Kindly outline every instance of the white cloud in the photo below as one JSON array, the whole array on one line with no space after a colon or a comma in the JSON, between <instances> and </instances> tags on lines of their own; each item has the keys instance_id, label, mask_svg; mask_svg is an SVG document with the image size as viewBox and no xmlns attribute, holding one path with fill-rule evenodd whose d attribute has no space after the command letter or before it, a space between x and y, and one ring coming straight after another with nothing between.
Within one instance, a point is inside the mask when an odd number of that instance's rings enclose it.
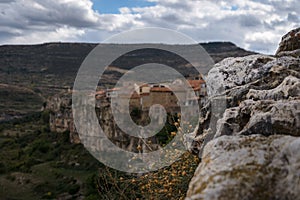
<instances>
[{"instance_id":1,"label":"white cloud","mask_svg":"<svg viewBox=\"0 0 300 200\"><path fill-rule=\"evenodd\" d=\"M13 37L7 40L8 45L9 44L27 44L29 40L31 42L29 43L39 44L37 43L52 42L60 42L64 41L67 42L71 42L76 40L81 36L85 34L84 30L77 29L73 27L64 26L52 30L50 31L44 30L46 31L39 31L29 32L24 35L22 34Z\"/></svg>"},{"instance_id":2,"label":"white cloud","mask_svg":"<svg viewBox=\"0 0 300 200\"><path fill-rule=\"evenodd\" d=\"M35 43L55 41L74 41L76 40L85 33L85 28L96 27L98 26L99 14L92 10L92 2L85 0L55 0L57 1L49 0L16 0L9 3L4 3L0 4L0 15L1 19L0 24L1 30L0 37L1 43L9 44L14 43Z\"/></svg>"},{"instance_id":3,"label":"white cloud","mask_svg":"<svg viewBox=\"0 0 300 200\"><path fill-rule=\"evenodd\" d=\"M52 41L95 41L103 39L110 34L128 30L133 28L154 27L171 28L187 34L196 40L201 41L231 41L242 47L267 53L274 53L282 35L291 29L299 25L300 20L297 14L300 9L300 5L297 0L227 0L147 0L150 2L155 2L155 6L129 8L125 7L119 8L120 14L101 14L93 10L91 0L7 0L1 2L0 7L0 15L1 19L0 24L0 43L32 43Z\"/></svg>"},{"instance_id":4,"label":"white cloud","mask_svg":"<svg viewBox=\"0 0 300 200\"><path fill-rule=\"evenodd\" d=\"M291 0L287 1L283 0L274 1L270 0L247 0L243 1L237 0L222 1L216 0L209 1L203 0L149 0L157 3L157 7L152 7L135 9L138 13L142 13L142 19L145 24L167 27L181 31L200 41L219 41L232 41L236 43L240 46L265 53L274 53L277 47L281 36L291 29L299 25L300 20L298 15L296 14L300 7L296 0Z\"/></svg>"}]
</instances>

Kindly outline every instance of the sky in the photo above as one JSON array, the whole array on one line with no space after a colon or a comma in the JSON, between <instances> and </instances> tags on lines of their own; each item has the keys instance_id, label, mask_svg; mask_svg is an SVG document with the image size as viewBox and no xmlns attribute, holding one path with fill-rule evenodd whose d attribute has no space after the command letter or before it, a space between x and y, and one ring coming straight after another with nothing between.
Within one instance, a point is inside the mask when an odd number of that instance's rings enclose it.
<instances>
[{"instance_id":1,"label":"sky","mask_svg":"<svg viewBox=\"0 0 300 200\"><path fill-rule=\"evenodd\" d=\"M116 34L138 28L153 27L167 28L178 31L189 36L198 42L221 41L230 41L241 47L246 49L268 54L274 54L283 35L292 29L300 26L300 15L299 17L300 5L298 0L180 0L0 0L0 45L7 44L36 44L48 42L94 42L98 43Z\"/></svg>"}]
</instances>

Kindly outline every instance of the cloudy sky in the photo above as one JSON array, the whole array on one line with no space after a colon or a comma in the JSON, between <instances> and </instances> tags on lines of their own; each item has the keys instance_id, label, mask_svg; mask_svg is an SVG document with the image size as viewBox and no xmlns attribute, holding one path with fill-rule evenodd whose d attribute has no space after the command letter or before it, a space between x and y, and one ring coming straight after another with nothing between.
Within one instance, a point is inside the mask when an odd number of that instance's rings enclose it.
<instances>
[{"instance_id":1,"label":"cloudy sky","mask_svg":"<svg viewBox=\"0 0 300 200\"><path fill-rule=\"evenodd\" d=\"M32 44L48 42L100 42L114 34L130 30L135 28L152 27L159 27L173 29L188 35L198 42L216 41L231 41L244 48L270 54L274 53L282 35L291 29L300 26L300 15L299 17L300 5L298 0L213 0L207 1L203 0L0 0L0 44Z\"/></svg>"}]
</instances>

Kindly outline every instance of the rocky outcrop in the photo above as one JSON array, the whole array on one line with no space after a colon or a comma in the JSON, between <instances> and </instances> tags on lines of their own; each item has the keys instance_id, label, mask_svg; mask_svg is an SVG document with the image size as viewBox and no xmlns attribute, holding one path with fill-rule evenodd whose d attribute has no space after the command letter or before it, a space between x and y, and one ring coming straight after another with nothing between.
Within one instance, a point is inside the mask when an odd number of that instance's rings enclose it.
<instances>
[{"instance_id":1,"label":"rocky outcrop","mask_svg":"<svg viewBox=\"0 0 300 200\"><path fill-rule=\"evenodd\" d=\"M300 56L300 28L298 28L291 31L282 37L282 40L276 53L277 56L286 56L288 55L298 57Z\"/></svg>"},{"instance_id":2,"label":"rocky outcrop","mask_svg":"<svg viewBox=\"0 0 300 200\"><path fill-rule=\"evenodd\" d=\"M70 137L70 141L77 144L80 143L80 139L77 132L75 127L71 110L72 109L72 105L71 94L69 93L62 93L64 94L55 95L55 96L48 99L47 104L45 109L50 111L50 120L49 124L51 132L59 132L57 133L69 132Z\"/></svg>"},{"instance_id":3,"label":"rocky outcrop","mask_svg":"<svg viewBox=\"0 0 300 200\"><path fill-rule=\"evenodd\" d=\"M293 54L300 49L299 34L298 28L284 36L276 56L253 55L240 58L228 58L215 65L208 75L206 80L209 94L209 102L201 111L200 128L194 142L193 152L198 153L202 160L190 184L187 199L297 199L300 195L300 137L300 58ZM209 127L210 122L214 116L213 102L221 97L226 98L224 114L216 122L214 127Z\"/></svg>"},{"instance_id":4,"label":"rocky outcrop","mask_svg":"<svg viewBox=\"0 0 300 200\"><path fill-rule=\"evenodd\" d=\"M292 99L285 101L280 101L266 100L260 101L248 100L242 101L240 105L237 107L230 108L225 111L223 118L218 121L218 125L216 133L215 138L225 135L243 135L260 134L266 136L278 134L285 135L300 136L300 116L299 118L300 102L299 104L300 98L296 99Z\"/></svg>"},{"instance_id":5,"label":"rocky outcrop","mask_svg":"<svg viewBox=\"0 0 300 200\"><path fill-rule=\"evenodd\" d=\"M300 165L300 138L278 135L267 137L259 135L253 135L249 136L235 136L237 137L227 136L219 137L207 144L204 150L201 163L196 170L195 175L190 184L187 196L192 200L207 199L243 199L247 200L256 199L298 199L300 191L300 175L299 171Z\"/></svg>"},{"instance_id":6,"label":"rocky outcrop","mask_svg":"<svg viewBox=\"0 0 300 200\"><path fill-rule=\"evenodd\" d=\"M143 139L137 138L129 135L122 131L115 122L111 109L110 99L104 97L96 100L96 104L95 107L90 108L89 112L95 111L100 125L103 131L106 135L108 139L112 141L118 147L128 151L137 152L141 151L146 152L157 150L160 147L159 142L156 137L148 138L146 143ZM50 128L52 132L56 132L60 133L69 132L70 138L70 142L75 143L81 143L81 138L76 129L74 122L72 110L72 95L69 91L69 93L62 93L53 97L49 98L47 103L46 110L50 110ZM94 133L97 133L96 127L88 126L87 135L90 136ZM147 118L144 116L148 116L147 112L142 113L142 118ZM98 147L94 146L94 144L90 144L92 145L96 152ZM97 144L101 143L101 141L97 141ZM144 147L139 150L139 146ZM82 137L86 135L83 134Z\"/></svg>"}]
</instances>

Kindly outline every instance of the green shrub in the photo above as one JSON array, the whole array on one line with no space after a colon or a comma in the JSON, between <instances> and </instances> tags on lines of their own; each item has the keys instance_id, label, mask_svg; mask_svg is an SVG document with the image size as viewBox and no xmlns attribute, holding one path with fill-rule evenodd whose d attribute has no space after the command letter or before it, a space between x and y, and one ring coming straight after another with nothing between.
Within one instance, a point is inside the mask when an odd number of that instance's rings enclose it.
<instances>
[{"instance_id":1,"label":"green shrub","mask_svg":"<svg viewBox=\"0 0 300 200\"><path fill-rule=\"evenodd\" d=\"M16 179L17 178L13 175L10 174L6 176L6 179L12 181L10 182L14 182Z\"/></svg>"},{"instance_id":2,"label":"green shrub","mask_svg":"<svg viewBox=\"0 0 300 200\"><path fill-rule=\"evenodd\" d=\"M72 195L76 194L80 189L80 185L76 184L72 185L71 185L68 191L69 194Z\"/></svg>"},{"instance_id":3,"label":"green shrub","mask_svg":"<svg viewBox=\"0 0 300 200\"><path fill-rule=\"evenodd\" d=\"M84 187L85 185L85 190L84 195L89 197L90 196L91 196L90 199L93 199L93 196L97 196L98 192L96 188L97 184L97 177L94 173L93 175L89 176L85 182Z\"/></svg>"},{"instance_id":4,"label":"green shrub","mask_svg":"<svg viewBox=\"0 0 300 200\"><path fill-rule=\"evenodd\" d=\"M48 124L50 121L50 112L48 110L44 110L46 111L43 111L41 115L41 119L43 123Z\"/></svg>"},{"instance_id":5,"label":"green shrub","mask_svg":"<svg viewBox=\"0 0 300 200\"><path fill-rule=\"evenodd\" d=\"M92 194L88 196L83 200L99 200L99 196L96 194Z\"/></svg>"},{"instance_id":6,"label":"green shrub","mask_svg":"<svg viewBox=\"0 0 300 200\"><path fill-rule=\"evenodd\" d=\"M5 164L2 162L0 162L0 174L5 174L7 170Z\"/></svg>"},{"instance_id":7,"label":"green shrub","mask_svg":"<svg viewBox=\"0 0 300 200\"><path fill-rule=\"evenodd\" d=\"M33 155L33 154L38 152L44 154L48 153L51 148L51 144L46 140L39 139L35 141L34 140L33 144L30 145L31 147L29 154L30 156Z\"/></svg>"}]
</instances>

